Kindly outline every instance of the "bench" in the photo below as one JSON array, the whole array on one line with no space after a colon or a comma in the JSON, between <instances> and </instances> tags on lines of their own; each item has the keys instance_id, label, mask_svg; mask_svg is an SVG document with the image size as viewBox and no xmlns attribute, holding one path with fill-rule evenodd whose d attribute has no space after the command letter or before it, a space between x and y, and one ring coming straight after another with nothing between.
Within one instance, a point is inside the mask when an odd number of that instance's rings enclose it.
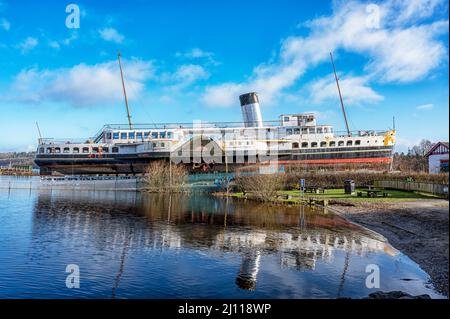
<instances>
[{"instance_id":1,"label":"bench","mask_svg":"<svg viewBox=\"0 0 450 319\"><path fill-rule=\"evenodd\" d=\"M362 197L364 191L365 193L366 191L367 197L369 197L373 198L378 197L388 197L389 195L388 193L383 190L379 189L378 189L368 188L370 189L365 189L361 191L360 190L357 194L358 197Z\"/></svg>"},{"instance_id":2,"label":"bench","mask_svg":"<svg viewBox=\"0 0 450 319\"><path fill-rule=\"evenodd\" d=\"M313 187L306 187L305 189L305 193L314 193L318 194L321 193L325 193L325 190L324 189L320 187L316 187L312 186Z\"/></svg>"}]
</instances>

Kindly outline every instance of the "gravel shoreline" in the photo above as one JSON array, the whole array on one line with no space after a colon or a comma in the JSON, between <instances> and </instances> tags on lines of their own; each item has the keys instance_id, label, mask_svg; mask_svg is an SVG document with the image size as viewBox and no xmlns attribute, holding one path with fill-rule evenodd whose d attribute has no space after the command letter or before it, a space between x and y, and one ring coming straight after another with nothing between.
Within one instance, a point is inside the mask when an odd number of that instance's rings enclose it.
<instances>
[{"instance_id":1,"label":"gravel shoreline","mask_svg":"<svg viewBox=\"0 0 450 319\"><path fill-rule=\"evenodd\" d=\"M400 202L368 203L358 203L353 206L347 206L333 205L342 215L351 221L358 223L385 236L392 245L413 260L425 271L430 275L433 284L437 291L444 294L448 297L449 250L449 202L445 200L433 199L427 200Z\"/></svg>"}]
</instances>

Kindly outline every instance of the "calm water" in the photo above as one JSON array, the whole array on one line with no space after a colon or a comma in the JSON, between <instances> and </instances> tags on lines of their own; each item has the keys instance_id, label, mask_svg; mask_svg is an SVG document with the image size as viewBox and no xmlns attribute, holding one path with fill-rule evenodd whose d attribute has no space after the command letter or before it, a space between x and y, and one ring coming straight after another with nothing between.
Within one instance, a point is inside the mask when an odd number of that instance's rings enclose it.
<instances>
[{"instance_id":1,"label":"calm water","mask_svg":"<svg viewBox=\"0 0 450 319\"><path fill-rule=\"evenodd\" d=\"M141 195L129 192L89 192L9 190L0 190L0 298L192 298L316 298L363 297L374 291L365 287L365 267L369 264L379 265L381 274L381 290L401 290L415 294L427 293L435 297L440 297L427 287L428 275L407 257L391 247L378 236L324 210L301 208L283 208L196 195L182 196ZM70 289L65 286L67 264L77 264L80 270L80 289Z\"/></svg>"}]
</instances>

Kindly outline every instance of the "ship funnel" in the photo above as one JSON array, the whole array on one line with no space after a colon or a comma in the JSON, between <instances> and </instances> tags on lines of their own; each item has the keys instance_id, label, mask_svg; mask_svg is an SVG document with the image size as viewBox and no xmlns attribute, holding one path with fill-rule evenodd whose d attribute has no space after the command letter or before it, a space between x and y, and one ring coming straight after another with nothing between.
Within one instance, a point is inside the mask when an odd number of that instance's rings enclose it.
<instances>
[{"instance_id":1,"label":"ship funnel","mask_svg":"<svg viewBox=\"0 0 450 319\"><path fill-rule=\"evenodd\" d=\"M258 96L255 92L250 92L252 93L247 93L239 96L244 124L245 127L263 127L262 117L261 114Z\"/></svg>"}]
</instances>

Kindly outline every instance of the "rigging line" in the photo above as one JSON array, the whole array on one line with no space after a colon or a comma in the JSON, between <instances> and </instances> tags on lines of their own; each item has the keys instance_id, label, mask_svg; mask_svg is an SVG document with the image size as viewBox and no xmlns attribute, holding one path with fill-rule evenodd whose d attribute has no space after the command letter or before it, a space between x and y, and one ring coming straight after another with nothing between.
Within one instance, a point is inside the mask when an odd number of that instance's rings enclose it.
<instances>
[{"instance_id":1,"label":"rigging line","mask_svg":"<svg viewBox=\"0 0 450 319\"><path fill-rule=\"evenodd\" d=\"M143 110L143 111L149 119L153 125L154 126L156 126L156 122L153 119L150 114L146 109L141 102L142 102L140 97L136 102L135 100L135 105L139 108Z\"/></svg>"},{"instance_id":2,"label":"rigging line","mask_svg":"<svg viewBox=\"0 0 450 319\"><path fill-rule=\"evenodd\" d=\"M118 60L120 71L121 78L123 90L126 107L127 115L129 124L129 128L132 129L131 117L130 114L129 109L128 102L125 85L123 74L120 57L121 55L119 50L118 55Z\"/></svg>"},{"instance_id":3,"label":"rigging line","mask_svg":"<svg viewBox=\"0 0 450 319\"><path fill-rule=\"evenodd\" d=\"M338 286L337 298L340 298L342 292L344 287L345 279L346 274L348 269L350 256L350 252L351 251L347 250L344 261L344 266L343 271L341 275L339 287Z\"/></svg>"},{"instance_id":4,"label":"rigging line","mask_svg":"<svg viewBox=\"0 0 450 319\"><path fill-rule=\"evenodd\" d=\"M126 255L128 251L132 235L132 230L130 227L130 229L127 235L126 235L122 253L120 261L120 266L117 274L115 280L114 285L112 289L112 299L115 299L116 295L116 291L119 285L122 275L124 271L125 261Z\"/></svg>"},{"instance_id":5,"label":"rigging line","mask_svg":"<svg viewBox=\"0 0 450 319\"><path fill-rule=\"evenodd\" d=\"M348 135L348 136L352 136L351 135L348 123L342 96L339 83L339 79L336 73L335 65L334 62L332 52L330 52L330 56L333 68L334 75L336 82L337 87L339 95L340 101L345 122Z\"/></svg>"}]
</instances>

